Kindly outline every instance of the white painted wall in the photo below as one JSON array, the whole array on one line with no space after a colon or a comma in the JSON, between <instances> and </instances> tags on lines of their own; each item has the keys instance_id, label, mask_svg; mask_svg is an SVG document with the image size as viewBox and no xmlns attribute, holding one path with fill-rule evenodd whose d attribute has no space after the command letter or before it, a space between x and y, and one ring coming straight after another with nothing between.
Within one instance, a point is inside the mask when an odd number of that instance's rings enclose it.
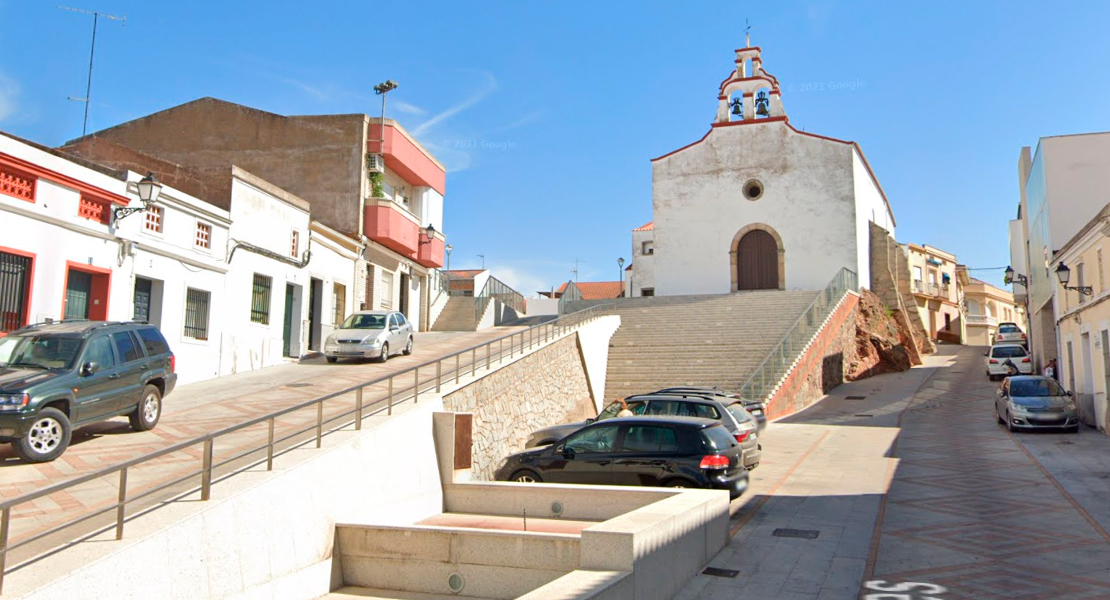
<instances>
[{"instance_id":1,"label":"white painted wall","mask_svg":"<svg viewBox=\"0 0 1110 600\"><path fill-rule=\"evenodd\" d=\"M655 288L655 254L643 254L643 246L644 242L654 242L654 230L632 231L632 268L628 284L630 298L642 296L642 288Z\"/></svg>"},{"instance_id":2,"label":"white painted wall","mask_svg":"<svg viewBox=\"0 0 1110 600\"><path fill-rule=\"evenodd\" d=\"M891 237L895 240L895 223L892 213L884 200L878 184L868 170L864 159L853 145L853 174L855 201L856 237L857 258L856 267L851 269L857 273L861 287L870 287L870 221L875 223L890 233Z\"/></svg>"},{"instance_id":3,"label":"white painted wall","mask_svg":"<svg viewBox=\"0 0 1110 600\"><path fill-rule=\"evenodd\" d=\"M608 315L599 318L579 328L578 333L579 344L587 376L596 410L600 412L606 404L605 385L610 340L621 324L620 315Z\"/></svg>"},{"instance_id":4,"label":"white painted wall","mask_svg":"<svg viewBox=\"0 0 1110 600\"><path fill-rule=\"evenodd\" d=\"M1040 152L1044 153L1044 161L1052 250L1059 250L1105 206L1110 193L1110 133L1089 134L1049 137L1040 139Z\"/></svg>"},{"instance_id":5,"label":"white painted wall","mask_svg":"<svg viewBox=\"0 0 1110 600\"><path fill-rule=\"evenodd\" d=\"M527 299L527 316L532 317L536 316L557 315L558 311L559 300L554 298L539 297L541 298L531 298Z\"/></svg>"},{"instance_id":6,"label":"white painted wall","mask_svg":"<svg viewBox=\"0 0 1110 600\"><path fill-rule=\"evenodd\" d=\"M220 342L223 351L221 373L228 374L262 368L283 362L283 330L285 314L286 285L294 285L293 328L290 356L296 357L307 351L307 327L310 274L305 269L239 248L230 259L225 303L218 314L223 320L225 334ZM291 235L294 230L300 233L300 246L296 260L300 260L309 244L309 212L285 202L235 176L232 183L231 219L229 254L237 241L249 243L291 258ZM263 324L251 322L251 307L254 276L257 273L271 278L269 323Z\"/></svg>"},{"instance_id":7,"label":"white painted wall","mask_svg":"<svg viewBox=\"0 0 1110 600\"><path fill-rule=\"evenodd\" d=\"M355 269L358 252L352 251L349 246L335 241L328 236L317 232L318 224L314 223L310 246L311 258L307 268L309 277L320 280L323 294L319 302L322 314L318 315L321 347L314 350L322 350L323 341L332 334L340 323L336 322L336 300L335 288L337 284L345 286L341 318L345 318L357 309L357 303L355 297L355 286L356 276Z\"/></svg>"},{"instance_id":8,"label":"white painted wall","mask_svg":"<svg viewBox=\"0 0 1110 600\"><path fill-rule=\"evenodd\" d=\"M822 290L841 267L858 270L869 249L858 245L853 146L793 132L782 122L715 128L704 141L653 163L653 191L656 295L728 293L731 289L730 249L734 235L747 224L764 223L775 229L784 241L786 289ZM762 198L751 202L742 195L742 184L752 178L762 181L765 190Z\"/></svg>"}]
</instances>

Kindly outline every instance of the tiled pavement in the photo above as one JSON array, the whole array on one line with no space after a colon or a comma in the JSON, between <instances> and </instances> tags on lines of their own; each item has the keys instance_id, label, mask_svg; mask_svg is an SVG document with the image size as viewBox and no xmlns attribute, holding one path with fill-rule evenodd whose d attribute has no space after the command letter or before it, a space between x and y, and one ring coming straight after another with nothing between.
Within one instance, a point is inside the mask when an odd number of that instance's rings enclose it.
<instances>
[{"instance_id":1,"label":"tiled pavement","mask_svg":"<svg viewBox=\"0 0 1110 600\"><path fill-rule=\"evenodd\" d=\"M735 578L698 575L678 598L781 599L968 600L1081 600L1110 599L1110 437L1084 429L1079 435L1059 433L1009 434L995 422L992 403L997 384L985 380L980 349L943 346L923 367L842 386L816 407L771 425L764 436L765 458L755 475L751 492L734 505L734 538L709 565L739 571ZM864 589L863 582L879 580L892 584L919 583L899 595ZM776 529L819 530L816 539L777 537Z\"/></svg>"},{"instance_id":2,"label":"tiled pavement","mask_svg":"<svg viewBox=\"0 0 1110 600\"><path fill-rule=\"evenodd\" d=\"M341 390L519 331L521 327L501 327L477 332L433 332L416 334L416 351L410 356L396 356L386 363L342 361L336 365L326 363L322 357L179 387L166 398L163 415L156 429L141 433L131 431L124 417L76 430L72 444L63 456L51 463L32 465L19 462L8 445L0 445L0 499L9 499L91 472L336 391ZM92 481L12 508L11 543L88 512L113 506L118 496L118 477L112 476ZM130 497L161 483L173 481L201 468L202 445L196 445L129 470L127 488ZM214 447L214 464L266 442L269 425L263 424L219 438ZM315 426L316 410L310 409L293 412L275 422L276 439L297 430ZM354 393L327 402L323 418L354 409ZM387 384L383 383L365 388L364 405L369 406L388 395ZM406 395L414 384L410 375L395 381L395 394ZM424 389L434 381L435 368L421 369L421 382ZM459 359L463 373L469 373L470 353ZM179 486L182 491L199 484L196 476ZM454 360L443 365L444 378L454 370ZM485 353L477 353L478 370L485 364ZM16 561L31 550L14 552ZM152 504L167 493L150 498L148 504ZM312 431L295 439L315 435ZM104 518L110 523L114 512ZM250 458L265 457L260 453Z\"/></svg>"}]
</instances>

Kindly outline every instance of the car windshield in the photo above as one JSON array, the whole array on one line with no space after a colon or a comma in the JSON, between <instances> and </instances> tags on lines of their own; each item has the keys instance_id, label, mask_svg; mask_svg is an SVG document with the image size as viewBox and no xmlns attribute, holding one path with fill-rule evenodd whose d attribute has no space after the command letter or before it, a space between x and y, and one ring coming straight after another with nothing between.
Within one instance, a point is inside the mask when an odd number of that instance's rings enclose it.
<instances>
[{"instance_id":1,"label":"car windshield","mask_svg":"<svg viewBox=\"0 0 1110 600\"><path fill-rule=\"evenodd\" d=\"M726 407L729 413L736 419L738 423L745 423L754 419L748 411L744 407L742 403L738 402Z\"/></svg>"},{"instance_id":2,"label":"car windshield","mask_svg":"<svg viewBox=\"0 0 1110 600\"><path fill-rule=\"evenodd\" d=\"M339 329L384 329L387 321L387 315L379 314L353 314L346 319Z\"/></svg>"},{"instance_id":3,"label":"car windshield","mask_svg":"<svg viewBox=\"0 0 1110 600\"><path fill-rule=\"evenodd\" d=\"M1025 357L1026 353L1024 349L1019 346L999 346L992 349L992 358L1012 358Z\"/></svg>"},{"instance_id":4,"label":"car windshield","mask_svg":"<svg viewBox=\"0 0 1110 600\"><path fill-rule=\"evenodd\" d=\"M1020 397L1039 397L1062 396L1066 395L1063 389L1056 381L1049 379L1024 379L1022 380L1011 380L1009 392L1011 396Z\"/></svg>"},{"instance_id":5,"label":"car windshield","mask_svg":"<svg viewBox=\"0 0 1110 600\"><path fill-rule=\"evenodd\" d=\"M0 338L0 366L15 368L66 369L72 367L82 343L81 338L44 335L17 335Z\"/></svg>"}]
</instances>

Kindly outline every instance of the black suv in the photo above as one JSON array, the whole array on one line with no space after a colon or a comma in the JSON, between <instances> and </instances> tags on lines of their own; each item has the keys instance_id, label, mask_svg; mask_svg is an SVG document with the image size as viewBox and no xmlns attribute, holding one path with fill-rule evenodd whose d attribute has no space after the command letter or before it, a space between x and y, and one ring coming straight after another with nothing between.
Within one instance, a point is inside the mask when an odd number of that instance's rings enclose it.
<instances>
[{"instance_id":1,"label":"black suv","mask_svg":"<svg viewBox=\"0 0 1110 600\"><path fill-rule=\"evenodd\" d=\"M731 498L739 497L748 485L748 472L744 465L743 449L720 421L685 417L625 417L595 422L551 445L510 455L496 472L495 479L503 481L651 486L727 489Z\"/></svg>"},{"instance_id":2,"label":"black suv","mask_svg":"<svg viewBox=\"0 0 1110 600\"><path fill-rule=\"evenodd\" d=\"M141 432L155 427L162 413L162 399L173 390L177 380L174 357L165 339L155 326L139 323L64 321L24 327L0 339L0 442L11 442L17 454L26 462L49 462L60 456L68 446L74 428L127 414L133 428Z\"/></svg>"}]
</instances>

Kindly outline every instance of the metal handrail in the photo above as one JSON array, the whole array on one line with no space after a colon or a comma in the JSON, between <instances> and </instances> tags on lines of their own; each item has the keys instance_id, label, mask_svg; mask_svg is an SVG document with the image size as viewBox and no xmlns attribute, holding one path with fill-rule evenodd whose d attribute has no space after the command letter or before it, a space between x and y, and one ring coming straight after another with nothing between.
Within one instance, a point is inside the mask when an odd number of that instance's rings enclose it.
<instances>
[{"instance_id":1,"label":"metal handrail","mask_svg":"<svg viewBox=\"0 0 1110 600\"><path fill-rule=\"evenodd\" d=\"M858 277L856 273L843 267L807 307L753 372L740 386L740 394L748 398L764 400L785 373L796 350L800 350L828 315L850 289L858 289ZM787 345L796 337L799 348L792 348L788 350ZM774 366L775 372L770 372Z\"/></svg>"},{"instance_id":2,"label":"metal handrail","mask_svg":"<svg viewBox=\"0 0 1110 600\"><path fill-rule=\"evenodd\" d=\"M475 294L475 321L476 325L480 323L488 307L492 300L498 300L515 310L518 314L523 315L525 311L524 306L524 298L521 294L496 278L491 276L487 280L480 293Z\"/></svg>"},{"instance_id":3,"label":"metal handrail","mask_svg":"<svg viewBox=\"0 0 1110 600\"><path fill-rule=\"evenodd\" d=\"M412 386L399 388L412 392L401 396L396 401L418 401L422 386L440 393L444 378L443 362L455 358L454 381L456 385L465 368L460 362L463 355L470 354L470 374L474 375L478 370L479 349L485 348L485 369L491 369L493 357L503 362L506 352L504 342L508 341L508 358L558 338L606 312L611 304L592 307L491 340L394 373L296 404L153 452L10 499L0 502L0 592L2 592L8 553L71 527L115 510L116 540L122 539L127 505L196 477L201 476L201 485L177 496L172 501L199 491L203 502L209 500L214 469L265 450L267 456L220 477L229 477L264 462L271 471L274 458L313 440L320 448L324 423L343 422L325 432L330 435L352 423L344 418L354 416L354 428L360 431L363 419L386 410L390 416L395 402L395 380L405 376L412 376ZM12 508L117 473L119 477L119 493L117 502L81 515L10 545L9 539ZM193 447L203 443L202 465L199 471L193 471L131 497L127 497L127 474L129 469L162 457ZM265 443L217 463L213 463L214 444L217 439L263 423L268 423L268 435ZM315 423L280 438L275 438L275 423L278 418L313 406L317 409ZM354 392L356 408L323 419L324 402ZM366 406L363 401L363 389L384 382L388 382L388 394ZM312 431L316 435L275 453L275 445ZM435 378L421 382L420 370L435 366ZM104 526L91 533L81 534L79 540L107 531L112 526ZM142 510L143 514L155 509L156 505ZM493 344L498 345L497 354L493 354ZM448 371L445 379L450 380L452 372ZM61 545L77 541L72 538ZM384 403L383 408L372 409Z\"/></svg>"}]
</instances>

